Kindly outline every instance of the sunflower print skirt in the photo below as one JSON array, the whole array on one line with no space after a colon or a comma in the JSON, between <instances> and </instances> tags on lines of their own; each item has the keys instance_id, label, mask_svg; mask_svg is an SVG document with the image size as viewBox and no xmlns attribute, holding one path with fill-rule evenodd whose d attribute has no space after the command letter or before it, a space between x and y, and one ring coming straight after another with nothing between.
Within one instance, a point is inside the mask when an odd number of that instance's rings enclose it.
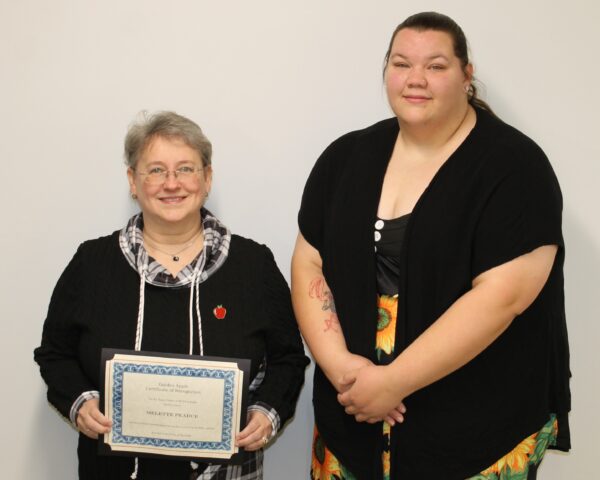
<instances>
[{"instance_id":1,"label":"sunflower print skirt","mask_svg":"<svg viewBox=\"0 0 600 480\"><path fill-rule=\"evenodd\" d=\"M544 425L540 431L531 435L518 444L513 450L476 476L471 477L466 480L527 480L530 467L539 465L548 447L555 445L558 431L556 416L551 414L550 420ZM386 364L392 361L396 326L397 296L380 295L378 299L378 317L376 341L376 351L378 360L382 364ZM343 466L325 445L315 425L312 445L311 480L357 480L355 476ZM390 426L384 422L382 427L384 439L382 455L383 473L383 480L389 480L390 474Z\"/></svg>"}]
</instances>

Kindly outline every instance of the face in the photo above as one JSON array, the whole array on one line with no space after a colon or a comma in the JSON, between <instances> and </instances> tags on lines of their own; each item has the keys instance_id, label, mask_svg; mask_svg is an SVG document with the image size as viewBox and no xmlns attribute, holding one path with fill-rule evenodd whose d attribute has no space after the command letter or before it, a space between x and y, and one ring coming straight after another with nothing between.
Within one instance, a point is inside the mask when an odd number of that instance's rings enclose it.
<instances>
[{"instance_id":1,"label":"face","mask_svg":"<svg viewBox=\"0 0 600 480\"><path fill-rule=\"evenodd\" d=\"M456 115L464 114L467 103L465 88L469 86L472 76L472 65L467 65L464 69L455 55L451 36L447 33L433 30L419 31L407 28L399 31L394 38L385 73L385 82L389 104L401 123L420 125L434 124L450 119Z\"/></svg>"},{"instance_id":2,"label":"face","mask_svg":"<svg viewBox=\"0 0 600 480\"><path fill-rule=\"evenodd\" d=\"M199 211L205 200L211 186L212 172L210 167L202 168L201 158L197 151L190 147L181 140L157 137L151 141L138 160L135 170L130 168L127 172L131 193L137 195L137 199L143 213L145 223L153 222L164 226L199 221ZM156 167L170 171L163 184L157 185L148 184L145 173ZM200 168L199 172L184 179L175 178L174 171L183 167Z\"/></svg>"}]
</instances>

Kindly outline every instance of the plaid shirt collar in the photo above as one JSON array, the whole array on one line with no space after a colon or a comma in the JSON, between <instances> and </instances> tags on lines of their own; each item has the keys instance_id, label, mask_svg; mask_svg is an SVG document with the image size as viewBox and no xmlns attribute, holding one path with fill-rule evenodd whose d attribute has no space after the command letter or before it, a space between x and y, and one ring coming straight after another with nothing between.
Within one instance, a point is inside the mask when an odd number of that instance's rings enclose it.
<instances>
[{"instance_id":1,"label":"plaid shirt collar","mask_svg":"<svg viewBox=\"0 0 600 480\"><path fill-rule=\"evenodd\" d=\"M206 258L205 264L198 280L200 284L220 268L227 258L231 239L231 234L228 228L224 225L207 209L202 208L200 212L204 231L204 250L191 263L187 265L174 277L159 263L148 254L143 243L143 216L141 212L130 218L127 224L121 231L119 237L119 242L121 250L131 267L140 274L146 266L145 281L156 286L171 288L182 287L190 284L194 271L204 251Z\"/></svg>"}]
</instances>

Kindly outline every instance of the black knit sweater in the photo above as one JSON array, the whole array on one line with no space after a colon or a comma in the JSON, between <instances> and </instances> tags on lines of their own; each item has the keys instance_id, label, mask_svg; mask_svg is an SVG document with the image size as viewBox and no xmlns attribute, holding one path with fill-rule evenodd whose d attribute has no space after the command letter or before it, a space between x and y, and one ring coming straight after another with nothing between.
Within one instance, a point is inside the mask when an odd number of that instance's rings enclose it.
<instances>
[{"instance_id":1,"label":"black knit sweater","mask_svg":"<svg viewBox=\"0 0 600 480\"><path fill-rule=\"evenodd\" d=\"M269 248L233 234L227 259L218 270L199 286L199 294L205 355L252 359L251 380L255 376L261 362L266 355L267 367L263 383L250 400L264 402L278 411L282 424L292 416L304 377L304 369L308 362L293 315L288 286L278 269ZM84 391L99 390L100 352L103 347L133 349L134 345L138 307L140 277L127 262L119 248L117 231L111 235L83 243L61 276L53 293L44 327L41 346L35 350L35 359L48 386L48 400L67 418L74 400ZM189 288L163 288L146 284L144 326L142 349L156 352L189 353ZM80 434L78 451L80 478L107 479L130 478L132 460L119 457L98 457L96 442ZM189 463L169 460L143 459L140 463L139 479L188 479ZM218 319L213 311L219 304L226 308L226 318ZM198 331L194 330L194 353L198 353Z\"/></svg>"}]
</instances>

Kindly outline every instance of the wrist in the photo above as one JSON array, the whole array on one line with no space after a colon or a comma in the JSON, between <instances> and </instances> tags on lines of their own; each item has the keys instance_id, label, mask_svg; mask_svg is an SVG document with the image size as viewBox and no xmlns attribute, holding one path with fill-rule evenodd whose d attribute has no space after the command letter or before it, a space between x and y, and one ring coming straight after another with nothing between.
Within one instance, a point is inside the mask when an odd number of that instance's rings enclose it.
<instances>
[{"instance_id":1,"label":"wrist","mask_svg":"<svg viewBox=\"0 0 600 480\"><path fill-rule=\"evenodd\" d=\"M335 360L331 362L329 370L325 372L326 375L336 390L341 393L347 389L346 385L342 386L341 383L342 379L346 373L357 370L366 366L372 365L371 361L365 357L346 351L342 352L336 352L333 356Z\"/></svg>"},{"instance_id":2,"label":"wrist","mask_svg":"<svg viewBox=\"0 0 600 480\"><path fill-rule=\"evenodd\" d=\"M396 397L402 400L418 389L413 387L411 374L404 367L399 357L390 364L385 366L387 382L388 387Z\"/></svg>"}]
</instances>

